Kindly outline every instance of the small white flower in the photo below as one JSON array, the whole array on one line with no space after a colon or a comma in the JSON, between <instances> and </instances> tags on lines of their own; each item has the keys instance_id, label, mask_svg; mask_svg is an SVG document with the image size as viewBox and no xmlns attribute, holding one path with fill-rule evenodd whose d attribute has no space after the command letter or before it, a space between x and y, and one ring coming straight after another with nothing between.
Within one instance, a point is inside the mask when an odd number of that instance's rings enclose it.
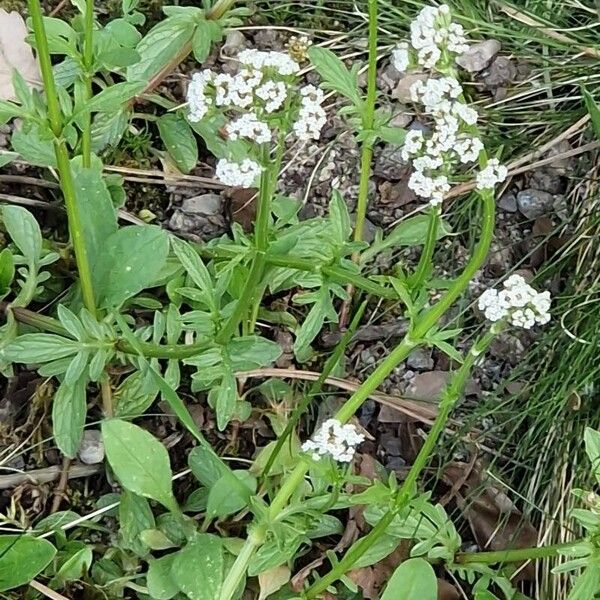
<instances>
[{"instance_id":1,"label":"small white flower","mask_svg":"<svg viewBox=\"0 0 600 600\"><path fill-rule=\"evenodd\" d=\"M241 137L246 138L260 144L272 141L272 134L267 124L257 119L255 113L245 113L233 121L226 125L226 129L227 133L231 139L235 140Z\"/></svg>"},{"instance_id":2,"label":"small white flower","mask_svg":"<svg viewBox=\"0 0 600 600\"><path fill-rule=\"evenodd\" d=\"M468 125L475 125L478 119L478 115L477 111L463 103L456 101L452 107L453 113Z\"/></svg>"},{"instance_id":3,"label":"small white flower","mask_svg":"<svg viewBox=\"0 0 600 600\"><path fill-rule=\"evenodd\" d=\"M320 104L314 103L307 95L303 99L297 119L293 126L293 130L298 139L305 141L319 138L321 131L327 120L326 113Z\"/></svg>"},{"instance_id":4,"label":"small white flower","mask_svg":"<svg viewBox=\"0 0 600 600\"><path fill-rule=\"evenodd\" d=\"M357 446L365 440L364 435L358 433L355 426L350 424L343 425L336 419L328 419L322 425L318 431L314 433L312 439L305 442L302 446L302 450L306 452L311 452L314 460L319 460L323 456L329 455L335 460L339 462L351 462L354 456Z\"/></svg>"},{"instance_id":5,"label":"small white flower","mask_svg":"<svg viewBox=\"0 0 600 600\"><path fill-rule=\"evenodd\" d=\"M480 139L475 137L465 137L456 140L454 147L454 149L461 163L465 164L477 161L481 152L484 148L484 146Z\"/></svg>"},{"instance_id":6,"label":"small white flower","mask_svg":"<svg viewBox=\"0 0 600 600\"><path fill-rule=\"evenodd\" d=\"M479 309L483 311L486 318L493 322L506 318L514 326L529 329L536 324L546 324L550 319L549 311L551 303L550 293L547 291L539 293L525 281L523 277L515 274L509 277L503 284L504 289L499 292L493 289L486 290L480 297L478 301Z\"/></svg>"},{"instance_id":7,"label":"small white flower","mask_svg":"<svg viewBox=\"0 0 600 600\"><path fill-rule=\"evenodd\" d=\"M197 122L202 120L206 115L213 103L212 98L207 95L207 88L213 77L213 73L207 69L193 75L187 93L187 100L189 108L189 113L188 117L191 122Z\"/></svg>"},{"instance_id":8,"label":"small white flower","mask_svg":"<svg viewBox=\"0 0 600 600\"><path fill-rule=\"evenodd\" d=\"M251 188L262 171L259 163L247 158L240 163L235 162L224 159L219 160L216 167L216 176L223 184L233 187Z\"/></svg>"},{"instance_id":9,"label":"small white flower","mask_svg":"<svg viewBox=\"0 0 600 600\"><path fill-rule=\"evenodd\" d=\"M434 45L429 45L419 49L417 53L417 61L419 65L427 69L433 69L441 58L441 51L438 46Z\"/></svg>"},{"instance_id":10,"label":"small white flower","mask_svg":"<svg viewBox=\"0 0 600 600\"><path fill-rule=\"evenodd\" d=\"M239 53L237 58L243 64L251 66L256 69L261 70L267 70L272 69L280 75L285 76L293 75L299 72L300 68L299 64L291 58L289 54L282 52L271 51L267 52L254 49L247 49Z\"/></svg>"},{"instance_id":11,"label":"small white flower","mask_svg":"<svg viewBox=\"0 0 600 600\"><path fill-rule=\"evenodd\" d=\"M493 158L489 160L487 165L483 170L478 173L476 186L478 190L493 189L495 185L504 181L508 175L508 171L506 167L500 164L498 159Z\"/></svg>"},{"instance_id":12,"label":"small white flower","mask_svg":"<svg viewBox=\"0 0 600 600\"><path fill-rule=\"evenodd\" d=\"M276 111L282 107L287 97L287 90L285 84L282 82L277 82L269 80L256 89L255 93L257 97L264 101L265 101L265 110L269 113Z\"/></svg>"},{"instance_id":13,"label":"small white flower","mask_svg":"<svg viewBox=\"0 0 600 600\"><path fill-rule=\"evenodd\" d=\"M418 130L409 130L406 134L401 154L403 160L408 161L413 156L417 154L422 150L424 142L424 136L422 131Z\"/></svg>"},{"instance_id":14,"label":"small white flower","mask_svg":"<svg viewBox=\"0 0 600 600\"><path fill-rule=\"evenodd\" d=\"M410 59L409 48L408 43L402 42L393 50L391 62L394 67L398 72L403 73L407 70L410 64Z\"/></svg>"},{"instance_id":15,"label":"small white flower","mask_svg":"<svg viewBox=\"0 0 600 600\"><path fill-rule=\"evenodd\" d=\"M437 169L443 165L443 159L439 156L433 156L425 155L415 158L413 161L413 168L417 171L424 171L433 170Z\"/></svg>"}]
</instances>

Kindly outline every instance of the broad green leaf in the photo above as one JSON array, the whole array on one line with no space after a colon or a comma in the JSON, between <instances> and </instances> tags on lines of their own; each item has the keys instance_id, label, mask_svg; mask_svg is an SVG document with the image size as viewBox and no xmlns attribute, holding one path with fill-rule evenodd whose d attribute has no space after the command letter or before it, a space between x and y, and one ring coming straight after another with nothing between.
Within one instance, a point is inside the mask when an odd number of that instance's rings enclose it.
<instances>
[{"instance_id":1,"label":"broad green leaf","mask_svg":"<svg viewBox=\"0 0 600 600\"><path fill-rule=\"evenodd\" d=\"M165 264L169 249L169 243L168 234L158 226L145 225L147 226L132 226L121 228L104 241L103 251L95 265L97 270L96 274L98 303L101 308L110 308L119 306L126 300L134 296L154 283L160 274Z\"/></svg>"},{"instance_id":2,"label":"broad green leaf","mask_svg":"<svg viewBox=\"0 0 600 600\"><path fill-rule=\"evenodd\" d=\"M232 339L226 346L226 350L231 362L232 368L235 372L253 369L269 365L276 361L282 355L282 349L277 343L258 336L246 336Z\"/></svg>"},{"instance_id":3,"label":"broad green leaf","mask_svg":"<svg viewBox=\"0 0 600 600\"><path fill-rule=\"evenodd\" d=\"M221 539L215 535L207 534L200 534L195 537L176 555L171 572L180 590L191 600L214 600L219 598L223 579L224 561L224 552Z\"/></svg>"},{"instance_id":4,"label":"broad green leaf","mask_svg":"<svg viewBox=\"0 0 600 600\"><path fill-rule=\"evenodd\" d=\"M333 190L331 200L329 204L329 217L335 237L336 244L341 245L347 241L352 231L352 227L347 205L341 193L337 190Z\"/></svg>"},{"instance_id":5,"label":"broad green leaf","mask_svg":"<svg viewBox=\"0 0 600 600\"><path fill-rule=\"evenodd\" d=\"M185 119L179 114L168 113L158 118L157 122L161 138L169 154L179 169L184 173L189 173L196 165L198 161L198 148L196 138L190 126Z\"/></svg>"},{"instance_id":6,"label":"broad green leaf","mask_svg":"<svg viewBox=\"0 0 600 600\"><path fill-rule=\"evenodd\" d=\"M114 112L106 112L96 114L93 120L92 129L92 151L98 153L110 146L114 146L120 141L128 126L131 113L125 107L121 107Z\"/></svg>"},{"instance_id":7,"label":"broad green leaf","mask_svg":"<svg viewBox=\"0 0 600 600\"><path fill-rule=\"evenodd\" d=\"M214 452L202 446L197 446L191 450L188 456L188 464L193 474L204 487L211 488L225 475L233 473Z\"/></svg>"},{"instance_id":8,"label":"broad green leaf","mask_svg":"<svg viewBox=\"0 0 600 600\"><path fill-rule=\"evenodd\" d=\"M399 545L403 541L399 538L391 535L383 534L353 565L353 569L356 569L373 565L390 555Z\"/></svg>"},{"instance_id":9,"label":"broad green leaf","mask_svg":"<svg viewBox=\"0 0 600 600\"><path fill-rule=\"evenodd\" d=\"M23 116L26 112L19 106L11 102L3 100L0 100L0 125L4 125L9 121L14 118Z\"/></svg>"},{"instance_id":10,"label":"broad green leaf","mask_svg":"<svg viewBox=\"0 0 600 600\"><path fill-rule=\"evenodd\" d=\"M150 597L154 600L170 600L179 593L179 588L171 573L173 565L178 553L172 553L157 559L150 559L147 574L147 586Z\"/></svg>"},{"instance_id":11,"label":"broad green leaf","mask_svg":"<svg viewBox=\"0 0 600 600\"><path fill-rule=\"evenodd\" d=\"M236 380L233 374L230 370L226 370L220 383L210 389L208 396L208 402L215 412L217 417L217 425L219 430L223 431L227 426L234 414L238 398L238 393Z\"/></svg>"},{"instance_id":12,"label":"broad green leaf","mask_svg":"<svg viewBox=\"0 0 600 600\"><path fill-rule=\"evenodd\" d=\"M0 168L5 166L10 163L14 160L18 158L18 153L14 152L10 152L6 152L0 153Z\"/></svg>"},{"instance_id":13,"label":"broad green leaf","mask_svg":"<svg viewBox=\"0 0 600 600\"><path fill-rule=\"evenodd\" d=\"M93 557L92 549L89 545L78 550L63 563L56 575L56 581L63 583L67 581L75 581L80 579L86 574L92 563Z\"/></svg>"},{"instance_id":14,"label":"broad green leaf","mask_svg":"<svg viewBox=\"0 0 600 600\"><path fill-rule=\"evenodd\" d=\"M576 579L567 600L591 600L597 597L597 596L600 591L600 564L597 558L592 562L591 561L584 570Z\"/></svg>"},{"instance_id":15,"label":"broad green leaf","mask_svg":"<svg viewBox=\"0 0 600 600\"><path fill-rule=\"evenodd\" d=\"M92 98L79 112L83 110L87 112L106 112L113 113L120 108L120 106L134 97L143 90L145 85L143 81L138 80L134 81L130 81L114 84L106 88Z\"/></svg>"},{"instance_id":16,"label":"broad green leaf","mask_svg":"<svg viewBox=\"0 0 600 600\"><path fill-rule=\"evenodd\" d=\"M305 539L304 536L295 532L291 528L284 530L289 534L284 537L278 538L271 536L258 550L253 557L249 564L248 573L250 576L254 576L278 566L285 564L290 560L295 557L297 551Z\"/></svg>"},{"instance_id":17,"label":"broad green leaf","mask_svg":"<svg viewBox=\"0 0 600 600\"><path fill-rule=\"evenodd\" d=\"M595 474L597 480L600 482L600 432L587 426L584 433L585 450Z\"/></svg>"},{"instance_id":18,"label":"broad green leaf","mask_svg":"<svg viewBox=\"0 0 600 600\"><path fill-rule=\"evenodd\" d=\"M52 410L53 435L58 447L64 455L73 459L77 454L84 430L87 409L86 398L86 377L81 377L70 386L65 381L60 385L54 396Z\"/></svg>"},{"instance_id":19,"label":"broad green leaf","mask_svg":"<svg viewBox=\"0 0 600 600\"><path fill-rule=\"evenodd\" d=\"M63 327L76 339L80 341L84 340L88 338L88 334L82 323L72 311L68 309L65 305L59 303L57 310L58 317Z\"/></svg>"},{"instance_id":20,"label":"broad green leaf","mask_svg":"<svg viewBox=\"0 0 600 600\"><path fill-rule=\"evenodd\" d=\"M167 18L160 22L151 29L139 43L136 48L141 58L140 62L127 69L127 80L134 80L151 81L162 69L179 56L185 57L188 53L182 54L188 48L193 36L197 24L190 18L180 15Z\"/></svg>"},{"instance_id":21,"label":"broad green leaf","mask_svg":"<svg viewBox=\"0 0 600 600\"><path fill-rule=\"evenodd\" d=\"M15 270L13 255L8 248L4 248L0 253L0 300L7 295L10 290L10 287L14 278Z\"/></svg>"},{"instance_id":22,"label":"broad green leaf","mask_svg":"<svg viewBox=\"0 0 600 600\"><path fill-rule=\"evenodd\" d=\"M211 20L199 20L192 42L192 47L195 59L199 63L203 63L209 55L212 44L221 40L223 33L222 25L219 22Z\"/></svg>"},{"instance_id":23,"label":"broad green leaf","mask_svg":"<svg viewBox=\"0 0 600 600\"><path fill-rule=\"evenodd\" d=\"M219 518L237 513L248 506L249 497L246 494L242 495L238 494L236 490L231 489L228 477L224 476L214 483L210 490L207 501L206 516L208 520L215 518ZM234 471L235 476L243 482L246 487L254 493L256 492L257 480L247 471Z\"/></svg>"},{"instance_id":24,"label":"broad green leaf","mask_svg":"<svg viewBox=\"0 0 600 600\"><path fill-rule=\"evenodd\" d=\"M171 239L173 250L184 268L191 278L196 286L202 291L206 293L207 301L210 301L213 289L213 281L208 270L204 264L198 253L194 251L190 244L173 236Z\"/></svg>"},{"instance_id":25,"label":"broad green leaf","mask_svg":"<svg viewBox=\"0 0 600 600\"><path fill-rule=\"evenodd\" d=\"M142 558L148 554L148 547L140 540L140 534L144 531L155 527L155 520L148 501L143 497L125 489L119 501L119 512L118 512L120 528L119 532L120 540L120 545L124 548L132 551Z\"/></svg>"},{"instance_id":26,"label":"broad green leaf","mask_svg":"<svg viewBox=\"0 0 600 600\"><path fill-rule=\"evenodd\" d=\"M56 168L57 165L53 142L50 137L44 137L39 125L35 124L15 130L11 137L11 143L12 149L20 155L26 161L36 166L45 167L52 167Z\"/></svg>"},{"instance_id":27,"label":"broad green leaf","mask_svg":"<svg viewBox=\"0 0 600 600\"><path fill-rule=\"evenodd\" d=\"M383 240L374 243L361 254L361 262L365 263L372 259L383 251L400 246L416 246L421 245L425 242L428 226L429 219L428 215L417 215L400 222ZM451 230L448 224L444 220L440 220L437 232L437 239L440 239L450 234Z\"/></svg>"},{"instance_id":28,"label":"broad green leaf","mask_svg":"<svg viewBox=\"0 0 600 600\"><path fill-rule=\"evenodd\" d=\"M56 554L56 550L50 542L27 535L1 535L0 540L0 593L27 584L46 568Z\"/></svg>"},{"instance_id":29,"label":"broad green leaf","mask_svg":"<svg viewBox=\"0 0 600 600\"><path fill-rule=\"evenodd\" d=\"M584 103L590 117L593 129L597 139L600 139L600 109L594 99L592 95L588 92L586 88L582 86L581 88L582 92Z\"/></svg>"},{"instance_id":30,"label":"broad green leaf","mask_svg":"<svg viewBox=\"0 0 600 600\"><path fill-rule=\"evenodd\" d=\"M325 321L334 322L337 317L333 306L328 287L324 285L319 289L314 303L305 319L296 333L296 339L294 343L294 353L299 360L304 360L312 342L321 330Z\"/></svg>"},{"instance_id":31,"label":"broad green leaf","mask_svg":"<svg viewBox=\"0 0 600 600\"><path fill-rule=\"evenodd\" d=\"M135 371L121 382L114 395L115 399L115 416L120 417L134 417L142 415L154 402L158 394L158 388L154 383L151 378L147 377L140 371Z\"/></svg>"},{"instance_id":32,"label":"broad green leaf","mask_svg":"<svg viewBox=\"0 0 600 600\"><path fill-rule=\"evenodd\" d=\"M80 519L81 515L73 511L68 510L66 511L60 511L52 514L42 519L35 524L35 531L37 534L60 530L61 529L73 521Z\"/></svg>"},{"instance_id":33,"label":"broad green leaf","mask_svg":"<svg viewBox=\"0 0 600 600\"><path fill-rule=\"evenodd\" d=\"M9 235L29 264L35 264L39 260L42 249L42 237L39 225L31 213L23 207L11 205L1 207L1 214L3 223Z\"/></svg>"},{"instance_id":34,"label":"broad green leaf","mask_svg":"<svg viewBox=\"0 0 600 600\"><path fill-rule=\"evenodd\" d=\"M117 219L116 212L99 167L83 168L78 158L71 162L77 204L78 204L84 242L86 247L89 261L92 267L92 276L93 286L98 300L99 294L99 287L102 283L97 265L103 260L107 250L105 245L110 236L117 231Z\"/></svg>"},{"instance_id":35,"label":"broad green leaf","mask_svg":"<svg viewBox=\"0 0 600 600\"><path fill-rule=\"evenodd\" d=\"M133 424L117 419L102 422L102 430L106 454L109 464L124 487L137 494L157 501L170 510L178 511L178 507L172 492L171 481L172 474L170 466L168 453L164 446L148 432Z\"/></svg>"},{"instance_id":36,"label":"broad green leaf","mask_svg":"<svg viewBox=\"0 0 600 600\"><path fill-rule=\"evenodd\" d=\"M363 103L359 91L356 73L349 71L342 61L331 50L314 46L309 49L309 59L323 80L323 86L333 90L348 98L357 108Z\"/></svg>"},{"instance_id":37,"label":"broad green leaf","mask_svg":"<svg viewBox=\"0 0 600 600\"><path fill-rule=\"evenodd\" d=\"M376 132L381 139L386 142L396 145L403 145L406 135L406 131L404 129L397 127L393 127L383 126Z\"/></svg>"},{"instance_id":38,"label":"broad green leaf","mask_svg":"<svg viewBox=\"0 0 600 600\"><path fill-rule=\"evenodd\" d=\"M380 600L397 600L401 598L403 600L437 600L437 579L434 571L430 564L425 560L420 558L414 558L401 563L390 579Z\"/></svg>"},{"instance_id":39,"label":"broad green leaf","mask_svg":"<svg viewBox=\"0 0 600 600\"><path fill-rule=\"evenodd\" d=\"M20 336L9 345L4 351L5 357L14 362L29 364L41 363L68 357L74 355L79 351L80 347L79 343L64 337L52 334L37 334L25 334Z\"/></svg>"}]
</instances>

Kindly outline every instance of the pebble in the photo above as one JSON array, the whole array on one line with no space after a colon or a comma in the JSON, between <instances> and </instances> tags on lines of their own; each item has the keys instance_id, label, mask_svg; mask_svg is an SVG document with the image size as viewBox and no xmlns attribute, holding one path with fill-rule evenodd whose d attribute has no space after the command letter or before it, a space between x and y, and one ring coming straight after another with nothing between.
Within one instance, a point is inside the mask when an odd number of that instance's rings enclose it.
<instances>
[{"instance_id":1,"label":"pebble","mask_svg":"<svg viewBox=\"0 0 600 600\"><path fill-rule=\"evenodd\" d=\"M498 207L503 210L507 212L513 213L517 212L518 209L516 196L511 193L505 193L499 198L498 203Z\"/></svg>"},{"instance_id":2,"label":"pebble","mask_svg":"<svg viewBox=\"0 0 600 600\"><path fill-rule=\"evenodd\" d=\"M409 73L402 76L393 90L390 96L402 103L411 103L410 87L417 81L426 81L428 77L426 74L418 73Z\"/></svg>"},{"instance_id":3,"label":"pebble","mask_svg":"<svg viewBox=\"0 0 600 600\"><path fill-rule=\"evenodd\" d=\"M187 214L202 215L207 216L216 214L221 211L222 203L222 199L220 195L212 193L209 193L187 198L183 200L180 210Z\"/></svg>"},{"instance_id":4,"label":"pebble","mask_svg":"<svg viewBox=\"0 0 600 600\"><path fill-rule=\"evenodd\" d=\"M479 72L485 69L500 50L501 46L500 42L494 39L490 39L472 45L467 51L456 58L457 64L468 72Z\"/></svg>"},{"instance_id":5,"label":"pebble","mask_svg":"<svg viewBox=\"0 0 600 600\"><path fill-rule=\"evenodd\" d=\"M84 432L78 453L79 458L83 463L91 465L101 463L104 459L104 445L101 432L99 430L87 429Z\"/></svg>"},{"instance_id":6,"label":"pebble","mask_svg":"<svg viewBox=\"0 0 600 600\"><path fill-rule=\"evenodd\" d=\"M433 369L434 362L431 356L431 352L420 348L418 348L411 353L408 357L406 361L407 366L412 369L421 370L429 370Z\"/></svg>"},{"instance_id":7,"label":"pebble","mask_svg":"<svg viewBox=\"0 0 600 600\"><path fill-rule=\"evenodd\" d=\"M487 88L495 88L504 86L514 81L517 74L517 69L513 61L505 57L497 57L491 64L485 73L482 79Z\"/></svg>"},{"instance_id":8,"label":"pebble","mask_svg":"<svg viewBox=\"0 0 600 600\"><path fill-rule=\"evenodd\" d=\"M532 188L529 188L522 191L517 194L517 203L519 211L528 219L534 219L548 213L552 210L554 202L554 197L550 193Z\"/></svg>"},{"instance_id":9,"label":"pebble","mask_svg":"<svg viewBox=\"0 0 600 600\"><path fill-rule=\"evenodd\" d=\"M225 42L222 47L222 54L225 56L231 57L236 55L247 47L248 43L243 33L238 30L233 29L228 32Z\"/></svg>"}]
</instances>

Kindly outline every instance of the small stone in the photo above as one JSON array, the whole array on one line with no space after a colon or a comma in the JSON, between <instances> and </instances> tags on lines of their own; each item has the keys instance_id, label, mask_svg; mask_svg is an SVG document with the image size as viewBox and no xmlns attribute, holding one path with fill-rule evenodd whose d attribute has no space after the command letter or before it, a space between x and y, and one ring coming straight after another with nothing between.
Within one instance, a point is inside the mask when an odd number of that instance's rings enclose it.
<instances>
[{"instance_id":1,"label":"small stone","mask_svg":"<svg viewBox=\"0 0 600 600\"><path fill-rule=\"evenodd\" d=\"M96 464L101 463L104 459L104 445L101 432L97 430L86 429L84 432L78 453L78 455L81 461L86 464Z\"/></svg>"},{"instance_id":2,"label":"small stone","mask_svg":"<svg viewBox=\"0 0 600 600\"><path fill-rule=\"evenodd\" d=\"M450 373L445 371L428 371L430 372L419 373L414 376L409 385L404 395L408 399L428 401L433 401L438 399L441 393L448 383L450 377Z\"/></svg>"},{"instance_id":3,"label":"small stone","mask_svg":"<svg viewBox=\"0 0 600 600\"><path fill-rule=\"evenodd\" d=\"M574 157L567 157L561 156L573 149L572 145L566 140L563 140L552 147L546 154L546 158L550 158L557 157L557 159L548 166L559 175L567 175L573 167L575 161Z\"/></svg>"},{"instance_id":4,"label":"small stone","mask_svg":"<svg viewBox=\"0 0 600 600\"><path fill-rule=\"evenodd\" d=\"M378 87L384 91L388 92L394 89L400 79L403 75L391 64L379 71L378 76Z\"/></svg>"},{"instance_id":5,"label":"small stone","mask_svg":"<svg viewBox=\"0 0 600 600\"><path fill-rule=\"evenodd\" d=\"M406 128L410 125L413 119L412 114L406 111L401 111L397 113L390 119L389 124L390 127Z\"/></svg>"},{"instance_id":6,"label":"small stone","mask_svg":"<svg viewBox=\"0 0 600 600\"><path fill-rule=\"evenodd\" d=\"M517 212L518 209L516 196L511 193L505 193L499 198L498 203L498 207L503 210L507 212L513 213Z\"/></svg>"},{"instance_id":7,"label":"small stone","mask_svg":"<svg viewBox=\"0 0 600 600\"><path fill-rule=\"evenodd\" d=\"M255 46L259 47L261 50L270 49L281 49L281 38L277 30L270 27L263 29L259 29L257 33L254 36L254 40Z\"/></svg>"},{"instance_id":8,"label":"small stone","mask_svg":"<svg viewBox=\"0 0 600 600\"><path fill-rule=\"evenodd\" d=\"M501 49L501 45L499 41L493 39L489 39L472 45L467 51L456 58L457 64L467 71L472 72L479 72L486 68Z\"/></svg>"},{"instance_id":9,"label":"small stone","mask_svg":"<svg viewBox=\"0 0 600 600\"><path fill-rule=\"evenodd\" d=\"M398 146L390 144L385 144L381 149L374 162L373 173L378 176L388 180L399 180L405 175L408 165L402 158L402 148Z\"/></svg>"},{"instance_id":10,"label":"small stone","mask_svg":"<svg viewBox=\"0 0 600 600\"><path fill-rule=\"evenodd\" d=\"M410 87L417 81L425 81L429 78L426 74L420 73L410 73L402 76L398 83L391 94L391 97L403 103L411 103Z\"/></svg>"},{"instance_id":11,"label":"small stone","mask_svg":"<svg viewBox=\"0 0 600 600\"><path fill-rule=\"evenodd\" d=\"M380 436L379 442L381 449L386 455L393 456L401 456L402 452L402 443L399 437L392 433L385 433Z\"/></svg>"},{"instance_id":12,"label":"small stone","mask_svg":"<svg viewBox=\"0 0 600 600\"><path fill-rule=\"evenodd\" d=\"M408 357L406 361L408 367L412 369L421 370L430 370L434 367L434 362L429 351L420 348L416 348Z\"/></svg>"},{"instance_id":13,"label":"small stone","mask_svg":"<svg viewBox=\"0 0 600 600\"><path fill-rule=\"evenodd\" d=\"M225 42L222 47L222 54L231 57L236 55L247 47L248 43L245 36L240 30L233 29L228 32Z\"/></svg>"},{"instance_id":14,"label":"small stone","mask_svg":"<svg viewBox=\"0 0 600 600\"><path fill-rule=\"evenodd\" d=\"M195 197L187 198L182 202L181 209L185 214L201 215L205 216L217 214L221 211L222 203L222 199L220 195L212 193L206 193Z\"/></svg>"},{"instance_id":15,"label":"small stone","mask_svg":"<svg viewBox=\"0 0 600 600\"><path fill-rule=\"evenodd\" d=\"M529 219L534 219L552 211L554 200L553 194L532 188L529 188L522 191L517 194L517 204L520 212Z\"/></svg>"},{"instance_id":16,"label":"small stone","mask_svg":"<svg viewBox=\"0 0 600 600\"><path fill-rule=\"evenodd\" d=\"M531 188L540 190L554 194L559 194L563 189L563 183L560 174L555 170L551 168L541 168L534 171L528 181L528 187Z\"/></svg>"},{"instance_id":17,"label":"small stone","mask_svg":"<svg viewBox=\"0 0 600 600\"><path fill-rule=\"evenodd\" d=\"M513 61L505 57L497 57L491 64L482 78L483 82L488 89L504 87L515 80L517 73L517 69Z\"/></svg>"}]
</instances>

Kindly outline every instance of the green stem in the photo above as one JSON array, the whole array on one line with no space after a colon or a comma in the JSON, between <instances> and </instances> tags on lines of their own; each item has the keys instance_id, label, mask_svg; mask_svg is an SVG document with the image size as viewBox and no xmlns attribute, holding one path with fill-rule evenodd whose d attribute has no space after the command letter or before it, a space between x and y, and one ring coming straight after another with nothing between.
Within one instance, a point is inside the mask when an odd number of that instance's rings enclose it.
<instances>
[{"instance_id":1,"label":"green stem","mask_svg":"<svg viewBox=\"0 0 600 600\"><path fill-rule=\"evenodd\" d=\"M93 56L93 40L94 18L94 4L93 0L86 0L84 29L83 68L84 98L85 105L92 98ZM91 154L92 120L90 111L86 111L82 135L82 161L85 168L91 167Z\"/></svg>"},{"instance_id":2,"label":"green stem","mask_svg":"<svg viewBox=\"0 0 600 600\"><path fill-rule=\"evenodd\" d=\"M436 206L431 208L429 216L428 228L424 245L416 271L410 280L411 289L419 291L421 286L427 275L431 265L437 239L437 235L440 218L440 208Z\"/></svg>"},{"instance_id":3,"label":"green stem","mask_svg":"<svg viewBox=\"0 0 600 600\"><path fill-rule=\"evenodd\" d=\"M96 316L97 312L92 280L90 264L83 232L83 227L76 198L76 194L66 143L63 139L58 139L54 142L61 189L63 194L67 215L78 271L84 305L92 315Z\"/></svg>"},{"instance_id":4,"label":"green stem","mask_svg":"<svg viewBox=\"0 0 600 600\"><path fill-rule=\"evenodd\" d=\"M264 479L267 477L273 464L286 441L294 430L301 416L305 413L314 397L319 394L325 381L336 366L344 354L347 347L360 323L367 305L365 300L358 309L352 321L340 340L331 356L327 360L319 377L311 386L305 395L301 403L297 406L289 419L283 432L277 441L276 445L270 455L261 475Z\"/></svg>"},{"instance_id":5,"label":"green stem","mask_svg":"<svg viewBox=\"0 0 600 600\"><path fill-rule=\"evenodd\" d=\"M457 564L468 564L472 563L485 564L506 563L517 562L547 558L555 556L565 551L577 546L586 541L585 539L579 539L574 541L539 547L472 553L459 553L455 558L454 562Z\"/></svg>"},{"instance_id":6,"label":"green stem","mask_svg":"<svg viewBox=\"0 0 600 600\"><path fill-rule=\"evenodd\" d=\"M244 319L253 303L260 285L260 281L263 276L266 262L266 254L269 244L268 238L269 220L271 212L272 184L279 171L279 160L269 164L269 154L268 149L264 149L262 162L263 168L257 205L257 212L255 224L254 255L251 268L244 287L232 313L217 336L216 341L221 344L225 344L237 332L240 322Z\"/></svg>"},{"instance_id":7,"label":"green stem","mask_svg":"<svg viewBox=\"0 0 600 600\"><path fill-rule=\"evenodd\" d=\"M28 8L31 19L37 51L39 64L45 91L48 117L51 129L56 137L60 137L62 133L62 117L57 93L52 70L52 66L48 43L44 25L41 7L39 0L28 0Z\"/></svg>"},{"instance_id":8,"label":"green stem","mask_svg":"<svg viewBox=\"0 0 600 600\"><path fill-rule=\"evenodd\" d=\"M266 535L264 529L258 529L250 533L235 561L228 573L223 583L218 600L231 600L240 585L246 573L248 565L254 553L264 541Z\"/></svg>"},{"instance_id":9,"label":"green stem","mask_svg":"<svg viewBox=\"0 0 600 600\"><path fill-rule=\"evenodd\" d=\"M375 115L375 107L377 88L377 42L378 34L377 27L378 23L377 6L377 0L368 0L368 22L369 26L368 37L368 58L367 91L366 101L363 108L362 129L364 133L370 134L373 130ZM355 241L361 241L366 217L374 140L371 135L367 135L362 146L359 188L354 236Z\"/></svg>"},{"instance_id":10,"label":"green stem","mask_svg":"<svg viewBox=\"0 0 600 600\"><path fill-rule=\"evenodd\" d=\"M325 590L333 583L339 579L355 565L358 559L365 554L385 532L398 513L406 507L411 500L415 486L443 430L454 406L461 395L475 362L489 346L497 334L499 328L493 328L476 342L445 392L440 403L438 414L427 437L416 458L406 478L397 492L390 508L372 530L367 535L356 542L333 569L309 588L305 595L307 600L315 597Z\"/></svg>"}]
</instances>

